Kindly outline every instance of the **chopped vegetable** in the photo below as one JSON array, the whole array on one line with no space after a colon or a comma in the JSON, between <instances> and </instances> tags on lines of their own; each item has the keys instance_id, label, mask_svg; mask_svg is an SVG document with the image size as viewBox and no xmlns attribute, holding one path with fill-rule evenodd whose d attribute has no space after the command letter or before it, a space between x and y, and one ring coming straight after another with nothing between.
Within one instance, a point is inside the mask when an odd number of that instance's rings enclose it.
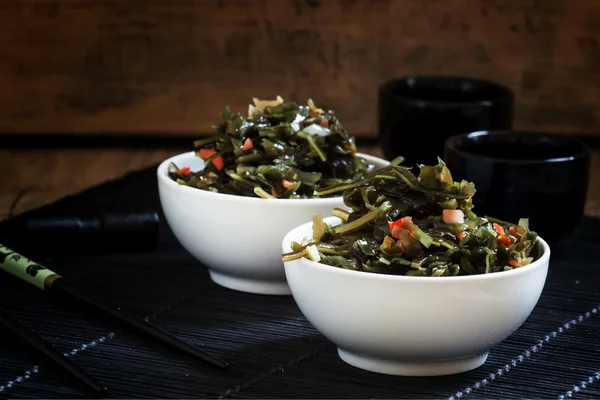
<instances>
[{"instance_id":1,"label":"chopped vegetable","mask_svg":"<svg viewBox=\"0 0 600 400\"><path fill-rule=\"evenodd\" d=\"M213 155L217 153L217 151L213 149L201 148L198 152L199 157L203 159L207 159Z\"/></svg>"},{"instance_id":2,"label":"chopped vegetable","mask_svg":"<svg viewBox=\"0 0 600 400\"><path fill-rule=\"evenodd\" d=\"M506 247L510 247L512 243L511 240L507 237L503 235L499 235L498 237L498 241Z\"/></svg>"},{"instance_id":3,"label":"chopped vegetable","mask_svg":"<svg viewBox=\"0 0 600 400\"><path fill-rule=\"evenodd\" d=\"M251 150L253 147L253 143L251 139L249 138L247 138L244 142L242 149L242 151L246 152L247 151Z\"/></svg>"},{"instance_id":4,"label":"chopped vegetable","mask_svg":"<svg viewBox=\"0 0 600 400\"><path fill-rule=\"evenodd\" d=\"M492 224L494 228L498 234L498 235L503 236L505 235L505 232L503 227L497 223L493 222L495 223Z\"/></svg>"},{"instance_id":5,"label":"chopped vegetable","mask_svg":"<svg viewBox=\"0 0 600 400\"><path fill-rule=\"evenodd\" d=\"M342 193L345 204L351 211L343 212L339 209L334 209L333 214L341 219L341 224L333 226L324 223L321 215L313 220L313 238L302 246L298 246L283 256L283 261L304 257L335 267L367 272L398 275L435 277L494 273L520 268L531 263L537 255L537 234L529 230L528 221L523 219L517 224L502 221L489 217L479 217L474 213L472 200L475 193L474 184L466 181L456 182L443 162L439 160L436 166L420 166L420 173L416 177L408 167L393 165L375 171L361 181L336 185L322 190L329 194ZM306 246L313 246L320 252L318 257L307 252Z\"/></svg>"},{"instance_id":6,"label":"chopped vegetable","mask_svg":"<svg viewBox=\"0 0 600 400\"><path fill-rule=\"evenodd\" d=\"M388 222L391 234L394 238L398 239L402 236L404 236L412 233L414 229L414 225L412 221L412 218L407 216L399 219L393 222Z\"/></svg>"},{"instance_id":7,"label":"chopped vegetable","mask_svg":"<svg viewBox=\"0 0 600 400\"><path fill-rule=\"evenodd\" d=\"M212 163L218 170L222 170L224 166L224 162L223 159L215 150L211 149L201 149L198 151L198 155L207 162L212 162Z\"/></svg>"},{"instance_id":8,"label":"chopped vegetable","mask_svg":"<svg viewBox=\"0 0 600 400\"><path fill-rule=\"evenodd\" d=\"M325 226L323 219L323 214L320 214L313 216L313 240L318 241L320 241L325 232L326 227Z\"/></svg>"},{"instance_id":9,"label":"chopped vegetable","mask_svg":"<svg viewBox=\"0 0 600 400\"><path fill-rule=\"evenodd\" d=\"M318 108L310 98L305 106L285 101L279 96L274 100L262 100L255 98L248 108L248 116L233 113L227 106L222 112L223 122L215 125L216 135L198 140L194 142L196 154L205 161L206 169L181 175L176 165L169 172L171 178L183 185L228 194L266 198L303 198L330 197L328 193L318 192L333 185L348 184L366 177L375 168L357 155L354 141L333 112Z\"/></svg>"},{"instance_id":10,"label":"chopped vegetable","mask_svg":"<svg viewBox=\"0 0 600 400\"><path fill-rule=\"evenodd\" d=\"M292 187L297 183L295 182L286 180L285 178L282 182L283 187L288 188Z\"/></svg>"},{"instance_id":11,"label":"chopped vegetable","mask_svg":"<svg viewBox=\"0 0 600 400\"><path fill-rule=\"evenodd\" d=\"M189 174L191 170L189 166L186 166L182 168L177 172L182 176L185 176Z\"/></svg>"},{"instance_id":12,"label":"chopped vegetable","mask_svg":"<svg viewBox=\"0 0 600 400\"><path fill-rule=\"evenodd\" d=\"M443 212L443 221L448 224L460 224L464 223L464 213L460 210L456 210L444 209Z\"/></svg>"}]
</instances>

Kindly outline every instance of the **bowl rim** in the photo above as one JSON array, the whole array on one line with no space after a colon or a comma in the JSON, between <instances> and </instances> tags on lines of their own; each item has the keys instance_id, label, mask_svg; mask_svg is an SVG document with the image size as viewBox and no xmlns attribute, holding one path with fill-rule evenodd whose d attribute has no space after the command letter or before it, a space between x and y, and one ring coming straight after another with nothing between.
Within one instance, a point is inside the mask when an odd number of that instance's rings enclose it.
<instances>
[{"instance_id":1,"label":"bowl rim","mask_svg":"<svg viewBox=\"0 0 600 400\"><path fill-rule=\"evenodd\" d=\"M514 101L514 91L508 86L497 81L472 76L449 74L414 74L390 79L381 83L378 88L379 93L404 103L411 103L431 107L458 108L469 108L494 107L504 103L509 104ZM436 100L424 100L408 95L395 93L394 89L400 86L406 87L419 82L434 83L456 83L472 85L476 85L487 90L491 89L498 93L494 96L487 97L479 100L458 101Z\"/></svg>"},{"instance_id":2,"label":"bowl rim","mask_svg":"<svg viewBox=\"0 0 600 400\"><path fill-rule=\"evenodd\" d=\"M329 273L345 275L349 277L358 277L363 276L363 279L371 279L377 281L421 282L432 282L427 284L444 284L456 282L462 282L488 280L507 278L514 277L542 268L549 263L551 249L545 240L538 236L537 241L538 245L541 245L543 253L540 258L528 265L515 269L495 273L485 274L456 276L434 277L394 275L390 275L349 270L330 266L325 264L315 262L305 258L284 262L284 268L287 269L288 265L292 263L299 262L303 263L305 267L311 267ZM287 233L282 240L282 245L288 248L293 236L297 236L296 231L310 229L313 222L311 221L298 226ZM323 222L327 223L333 221L342 221L337 217L326 217Z\"/></svg>"},{"instance_id":3,"label":"bowl rim","mask_svg":"<svg viewBox=\"0 0 600 400\"><path fill-rule=\"evenodd\" d=\"M547 163L553 163L568 162L588 158L590 151L588 146L580 140L565 135L531 130L482 130L463 133L454 135L446 139L444 146L444 152L453 153L465 159L473 159L485 161L491 163L502 163L514 165L537 165ZM458 145L460 141L468 141L478 137L507 137L516 136L521 138L526 137L565 143L580 147L577 151L570 155L559 157L538 158L524 159L514 159L503 157L492 157L483 155L470 151L462 149Z\"/></svg>"},{"instance_id":4,"label":"bowl rim","mask_svg":"<svg viewBox=\"0 0 600 400\"><path fill-rule=\"evenodd\" d=\"M323 198L301 199L267 199L256 197L241 196L229 194L211 192L182 185L169 178L168 173L169 164L175 159L186 156L189 157L195 157L195 151L190 151L171 156L160 163L156 170L158 181L170 189L170 190L179 191L183 194L190 195L204 196L218 200L223 200L227 199L233 201L253 202L265 204L272 206L278 206L288 204L304 204L308 201L319 204L338 204L341 196ZM356 153L356 156L360 157L373 164L380 164L389 165L389 161L382 158L362 153Z\"/></svg>"}]
</instances>

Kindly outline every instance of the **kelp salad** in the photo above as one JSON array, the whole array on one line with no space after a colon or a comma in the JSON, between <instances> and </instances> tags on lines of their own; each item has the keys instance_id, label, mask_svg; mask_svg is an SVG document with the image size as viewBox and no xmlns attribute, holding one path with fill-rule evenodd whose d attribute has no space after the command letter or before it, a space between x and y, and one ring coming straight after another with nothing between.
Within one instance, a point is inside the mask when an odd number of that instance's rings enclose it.
<instances>
[{"instance_id":1,"label":"kelp salad","mask_svg":"<svg viewBox=\"0 0 600 400\"><path fill-rule=\"evenodd\" d=\"M421 166L418 176L412 173L410 168L392 164L374 172L364 179L354 183L338 185L322 190L322 195L342 192L345 205L352 211L335 208L333 214L341 219L341 224L333 226L323 222L323 215L313 216L313 237L300 243L292 242L292 252L284 254L282 258L284 262L304 257L327 265L356 271L409 276L450 276L494 273L522 267L532 263L537 256L537 234L529 230L527 218L515 224L488 217L478 217L473 210L472 199L476 191L473 183L463 181L455 183L449 170L441 160L435 166Z\"/></svg>"},{"instance_id":2,"label":"kelp salad","mask_svg":"<svg viewBox=\"0 0 600 400\"><path fill-rule=\"evenodd\" d=\"M222 113L223 122L214 126L217 134L194 142L195 153L205 161L205 169L192 172L188 166L169 165L169 176L180 184L199 189L228 194L266 198L305 198L328 197L328 194L317 194L319 189L338 184L356 181L365 177L374 167L356 155L355 141L331 110L327 111L317 107L310 98L305 106L293 102L285 102L278 96L276 100L267 101L254 98L246 116L234 113L226 106Z\"/></svg>"}]
</instances>

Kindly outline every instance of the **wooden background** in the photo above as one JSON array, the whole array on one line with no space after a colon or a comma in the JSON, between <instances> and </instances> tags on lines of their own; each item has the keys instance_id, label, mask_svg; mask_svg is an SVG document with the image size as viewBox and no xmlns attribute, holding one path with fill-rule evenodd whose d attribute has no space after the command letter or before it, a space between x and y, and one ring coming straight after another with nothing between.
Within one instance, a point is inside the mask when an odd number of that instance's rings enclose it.
<instances>
[{"instance_id":1,"label":"wooden background","mask_svg":"<svg viewBox=\"0 0 600 400\"><path fill-rule=\"evenodd\" d=\"M600 133L600 0L133 0L1 0L0 11L0 132L7 133L172 133L196 135L209 133L224 104L242 112L252 96L273 97L278 94L287 99L302 101L311 96L321 105L334 109L354 135L375 135L376 87L389 78L412 74L440 73L469 75L491 79L513 87L517 97L516 127L568 133Z\"/></svg>"},{"instance_id":2,"label":"wooden background","mask_svg":"<svg viewBox=\"0 0 600 400\"><path fill-rule=\"evenodd\" d=\"M600 0L138 0L0 0L0 134L144 134L187 135L191 138L210 133L224 105L243 112L252 96L268 98L279 94L287 99L302 101L311 96L323 107L334 108L348 129L356 136L375 136L377 86L387 79L414 74L461 74L494 80L514 88L517 98L515 128L593 135L600 133ZM137 148L32 149L6 149L0 138L0 220L160 161L190 148L145 148L143 138ZM600 216L600 149L593 156L587 214ZM360 150L378 156L381 150L372 145Z\"/></svg>"}]
</instances>

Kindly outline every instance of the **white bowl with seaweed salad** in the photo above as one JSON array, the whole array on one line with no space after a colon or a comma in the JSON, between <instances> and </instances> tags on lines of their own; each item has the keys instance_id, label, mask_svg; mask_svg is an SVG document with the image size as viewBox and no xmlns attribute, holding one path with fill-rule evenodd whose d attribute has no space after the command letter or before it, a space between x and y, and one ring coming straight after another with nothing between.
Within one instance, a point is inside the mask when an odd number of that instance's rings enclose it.
<instances>
[{"instance_id":1,"label":"white bowl with seaweed salad","mask_svg":"<svg viewBox=\"0 0 600 400\"><path fill-rule=\"evenodd\" d=\"M362 178L375 169L390 164L385 160L356 152L354 140L343 127L333 112L318 109L310 99L306 106L282 100L279 96L275 101L253 100L246 116L232 113L227 107L222 113L223 121L215 126L216 135L196 141L194 150L168 159L161 163L157 171L160 200L167 222L181 245L208 268L212 280L220 285L231 289L258 294L289 295L290 291L286 281L280 250L281 240L290 229L311 219L314 214L331 214L332 209L345 207L339 194L328 194L326 189L331 186L350 183Z\"/></svg>"},{"instance_id":2,"label":"white bowl with seaweed salad","mask_svg":"<svg viewBox=\"0 0 600 400\"><path fill-rule=\"evenodd\" d=\"M385 167L361 182L346 186L343 192L346 205L352 211L323 219L323 215L315 215L312 222L301 225L290 231L282 241L283 258L287 280L295 300L308 321L338 347L338 353L342 360L355 367L379 373L409 376L429 376L455 374L479 367L486 361L490 349L513 333L528 318L538 301L544 286L549 264L550 250L546 242L529 229L526 218L515 224L477 216L472 209L472 198L476 190L471 182L453 182L450 172L441 161L438 166L421 166L419 177L398 165Z\"/></svg>"}]
</instances>

